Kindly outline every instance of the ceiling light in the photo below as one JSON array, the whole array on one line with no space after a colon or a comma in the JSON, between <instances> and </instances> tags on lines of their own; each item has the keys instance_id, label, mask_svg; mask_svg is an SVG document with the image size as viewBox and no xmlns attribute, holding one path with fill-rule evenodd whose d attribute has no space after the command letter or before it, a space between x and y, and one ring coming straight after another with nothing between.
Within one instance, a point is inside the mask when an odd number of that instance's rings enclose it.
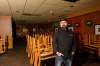
<instances>
[{"instance_id":1,"label":"ceiling light","mask_svg":"<svg viewBox=\"0 0 100 66\"><path fill-rule=\"evenodd\" d=\"M63 0L65 1L72 2L76 2L80 0Z\"/></svg>"}]
</instances>

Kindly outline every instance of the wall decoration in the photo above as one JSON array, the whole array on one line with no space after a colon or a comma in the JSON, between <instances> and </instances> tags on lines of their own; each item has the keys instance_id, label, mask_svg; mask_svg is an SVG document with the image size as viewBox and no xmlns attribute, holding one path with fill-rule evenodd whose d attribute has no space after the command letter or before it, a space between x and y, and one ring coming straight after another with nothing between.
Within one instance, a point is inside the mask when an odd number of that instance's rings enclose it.
<instances>
[{"instance_id":1,"label":"wall decoration","mask_svg":"<svg viewBox=\"0 0 100 66\"><path fill-rule=\"evenodd\" d=\"M60 28L55 28L55 32L57 32L59 29Z\"/></svg>"},{"instance_id":2,"label":"wall decoration","mask_svg":"<svg viewBox=\"0 0 100 66\"><path fill-rule=\"evenodd\" d=\"M68 30L74 31L74 27L70 26L72 27L68 27Z\"/></svg>"},{"instance_id":3,"label":"wall decoration","mask_svg":"<svg viewBox=\"0 0 100 66\"><path fill-rule=\"evenodd\" d=\"M86 26L91 27L93 25L93 21L91 20L86 20L85 24L86 22Z\"/></svg>"},{"instance_id":4,"label":"wall decoration","mask_svg":"<svg viewBox=\"0 0 100 66\"><path fill-rule=\"evenodd\" d=\"M76 27L80 27L80 23L76 23L75 26Z\"/></svg>"},{"instance_id":5,"label":"wall decoration","mask_svg":"<svg viewBox=\"0 0 100 66\"><path fill-rule=\"evenodd\" d=\"M100 25L95 25L95 35L100 35Z\"/></svg>"},{"instance_id":6,"label":"wall decoration","mask_svg":"<svg viewBox=\"0 0 100 66\"><path fill-rule=\"evenodd\" d=\"M59 27L59 22L57 22L59 21L55 22L51 25L54 27Z\"/></svg>"},{"instance_id":7,"label":"wall decoration","mask_svg":"<svg viewBox=\"0 0 100 66\"><path fill-rule=\"evenodd\" d=\"M73 31L74 29L74 28L71 23L68 23L68 30L69 30Z\"/></svg>"},{"instance_id":8,"label":"wall decoration","mask_svg":"<svg viewBox=\"0 0 100 66\"><path fill-rule=\"evenodd\" d=\"M72 27L72 24L68 23L68 27Z\"/></svg>"},{"instance_id":9,"label":"wall decoration","mask_svg":"<svg viewBox=\"0 0 100 66\"><path fill-rule=\"evenodd\" d=\"M36 28L33 28L33 32L36 32Z\"/></svg>"}]
</instances>

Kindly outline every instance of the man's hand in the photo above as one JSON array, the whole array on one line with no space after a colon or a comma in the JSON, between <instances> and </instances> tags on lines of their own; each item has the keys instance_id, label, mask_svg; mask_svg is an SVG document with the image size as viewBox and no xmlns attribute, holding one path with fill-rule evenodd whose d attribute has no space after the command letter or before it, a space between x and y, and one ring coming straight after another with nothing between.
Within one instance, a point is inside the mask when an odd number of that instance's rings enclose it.
<instances>
[{"instance_id":1,"label":"man's hand","mask_svg":"<svg viewBox=\"0 0 100 66\"><path fill-rule=\"evenodd\" d=\"M64 56L62 53L58 52L55 53L59 56Z\"/></svg>"}]
</instances>

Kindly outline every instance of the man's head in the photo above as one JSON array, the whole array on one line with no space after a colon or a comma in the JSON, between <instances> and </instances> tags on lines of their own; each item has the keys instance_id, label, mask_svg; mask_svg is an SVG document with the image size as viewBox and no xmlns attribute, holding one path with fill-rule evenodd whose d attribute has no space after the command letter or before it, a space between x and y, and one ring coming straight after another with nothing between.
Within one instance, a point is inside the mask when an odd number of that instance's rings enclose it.
<instances>
[{"instance_id":1,"label":"man's head","mask_svg":"<svg viewBox=\"0 0 100 66\"><path fill-rule=\"evenodd\" d=\"M60 24L59 24L61 28L66 28L68 24L69 23L65 20L60 21Z\"/></svg>"}]
</instances>

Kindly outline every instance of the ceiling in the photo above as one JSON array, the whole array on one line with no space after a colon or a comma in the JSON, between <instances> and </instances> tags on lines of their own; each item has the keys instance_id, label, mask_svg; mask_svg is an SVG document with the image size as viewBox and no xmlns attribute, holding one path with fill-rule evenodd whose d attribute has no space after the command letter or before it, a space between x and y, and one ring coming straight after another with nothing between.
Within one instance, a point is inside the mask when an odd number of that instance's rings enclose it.
<instances>
[{"instance_id":1,"label":"ceiling","mask_svg":"<svg viewBox=\"0 0 100 66\"><path fill-rule=\"evenodd\" d=\"M84 14L96 11L99 11L100 9L100 0L81 0L74 3L61 0L0 0L0 15L3 16L1 15L5 16L9 16L9 15L13 17L14 20L20 22L22 21L30 23L37 22L51 22L56 21L60 18L58 17L61 16L68 18L81 15Z\"/></svg>"}]
</instances>

